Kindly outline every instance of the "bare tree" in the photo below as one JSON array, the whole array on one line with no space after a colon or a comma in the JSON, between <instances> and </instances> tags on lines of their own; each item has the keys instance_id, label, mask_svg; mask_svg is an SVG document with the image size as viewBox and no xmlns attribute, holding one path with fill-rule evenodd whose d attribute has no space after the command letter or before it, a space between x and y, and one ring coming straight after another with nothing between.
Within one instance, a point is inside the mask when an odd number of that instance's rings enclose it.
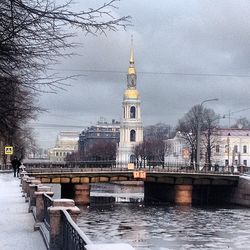
<instances>
[{"instance_id":1,"label":"bare tree","mask_svg":"<svg viewBox=\"0 0 250 250\"><path fill-rule=\"evenodd\" d=\"M6 0L0 2L0 50L1 54L0 67L0 74L1 76L18 78L19 82L28 87L40 91L42 85L49 86L52 91L59 86L58 83L62 83L61 79L52 75L44 77L45 73L49 66L57 62L57 58L63 56L71 54L65 54L65 50L76 45L69 40L77 34L67 31L72 27L80 29L84 32L94 34L105 33L110 30L114 31L121 27L125 28L128 23L129 17L114 18L109 8L115 8L116 0L112 0L94 9L92 8L85 11L74 12L70 10L72 3L70 1L62 5L56 5L55 0L32 0L28 1L14 0Z\"/></svg>"},{"instance_id":2,"label":"bare tree","mask_svg":"<svg viewBox=\"0 0 250 250\"><path fill-rule=\"evenodd\" d=\"M177 125L176 130L181 132L180 134L189 146L190 150L190 162L192 166L195 160L197 163L196 155L197 157L197 139L198 123L198 119L200 119L201 129L201 133L203 137L203 142L205 149L205 153L207 162L210 166L211 164L212 150L215 146L215 134L212 133L218 125L219 117L212 109L207 109L200 105L196 105L191 108L184 116L184 117L179 120Z\"/></svg>"},{"instance_id":3,"label":"bare tree","mask_svg":"<svg viewBox=\"0 0 250 250\"><path fill-rule=\"evenodd\" d=\"M190 163L192 166L195 160L196 163L196 151L198 122L199 106L195 106L191 108L190 111L185 114L184 117L179 120L177 125L176 130L181 132L180 134L183 139L187 142L187 145L189 145L190 153Z\"/></svg>"},{"instance_id":4,"label":"bare tree","mask_svg":"<svg viewBox=\"0 0 250 250\"><path fill-rule=\"evenodd\" d=\"M148 153L149 146L148 145L148 141L144 140L143 142L135 146L134 150L134 154L136 159L136 163L137 167L142 167L142 165L145 169L147 161Z\"/></svg>"},{"instance_id":5,"label":"bare tree","mask_svg":"<svg viewBox=\"0 0 250 250\"><path fill-rule=\"evenodd\" d=\"M236 122L230 127L233 128L248 129L250 129L250 122L247 118L243 117L240 118L236 120Z\"/></svg>"},{"instance_id":6,"label":"bare tree","mask_svg":"<svg viewBox=\"0 0 250 250\"><path fill-rule=\"evenodd\" d=\"M85 155L85 160L100 161L114 161L116 156L116 143L113 141L108 141L104 139L102 139L97 142L96 142L89 148L88 149Z\"/></svg>"},{"instance_id":7,"label":"bare tree","mask_svg":"<svg viewBox=\"0 0 250 250\"><path fill-rule=\"evenodd\" d=\"M205 154L206 158L205 161L209 168L211 167L212 154L213 150L216 146L218 143L218 139L217 130L220 116L215 113L212 109L204 109L203 112L202 117L203 139L204 146L206 150Z\"/></svg>"},{"instance_id":8,"label":"bare tree","mask_svg":"<svg viewBox=\"0 0 250 250\"><path fill-rule=\"evenodd\" d=\"M135 158L136 156L137 165L141 165L146 166L146 164L153 166L158 165L162 165L164 168L164 165L165 155L169 147L165 140L168 139L172 132L172 130L171 126L163 123L159 123L157 124L145 127L144 132L144 141L138 145L135 146L134 150Z\"/></svg>"},{"instance_id":9,"label":"bare tree","mask_svg":"<svg viewBox=\"0 0 250 250\"><path fill-rule=\"evenodd\" d=\"M147 154L148 164L153 166L160 165L164 168L165 162L165 156L169 148L169 144L165 140L155 138L148 141L148 147Z\"/></svg>"},{"instance_id":10,"label":"bare tree","mask_svg":"<svg viewBox=\"0 0 250 250\"><path fill-rule=\"evenodd\" d=\"M154 125L146 126L144 129L144 139L148 140L149 139L156 139L165 140L171 137L173 133L173 130L171 126L167 124L163 123L158 123Z\"/></svg>"},{"instance_id":11,"label":"bare tree","mask_svg":"<svg viewBox=\"0 0 250 250\"><path fill-rule=\"evenodd\" d=\"M130 17L126 16L117 18L112 15L111 9L116 7L117 0L112 0L97 7L75 12L70 10L73 2L69 1L64 4L59 5L53 0L5 0L0 2L0 114L1 118L0 125L0 139L3 144L9 144L18 143L13 141L18 130L22 129L29 119L33 119L36 112L41 110L36 104L36 94L40 92L55 92L59 89L63 88L67 79L72 76L64 78L59 77L55 74L49 74L48 70L57 62L60 57L72 55L72 52L68 52L68 49L73 48L78 44L73 43L72 39L76 34L72 28L79 29L87 34L105 34L109 31L115 31L119 28L125 28L129 23Z\"/></svg>"}]
</instances>

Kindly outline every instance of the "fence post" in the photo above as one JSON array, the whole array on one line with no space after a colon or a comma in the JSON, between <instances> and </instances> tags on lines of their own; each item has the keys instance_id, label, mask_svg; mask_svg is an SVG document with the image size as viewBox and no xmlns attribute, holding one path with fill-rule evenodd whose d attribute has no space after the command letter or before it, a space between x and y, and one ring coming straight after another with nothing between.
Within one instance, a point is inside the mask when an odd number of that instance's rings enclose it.
<instances>
[{"instance_id":1,"label":"fence post","mask_svg":"<svg viewBox=\"0 0 250 250\"><path fill-rule=\"evenodd\" d=\"M32 180L36 180L35 179L34 177L27 177L25 181L24 179L24 188L25 198L25 202L28 202L29 200L30 195L29 184L31 184Z\"/></svg>"},{"instance_id":2,"label":"fence post","mask_svg":"<svg viewBox=\"0 0 250 250\"><path fill-rule=\"evenodd\" d=\"M71 215L73 220L76 221L77 215L79 215L80 211L80 209L79 208L75 206L74 200L68 199L57 199L53 201L53 207L48 207L50 219L50 241L49 245L50 245L49 249L52 250L59 250L64 249L62 243L63 241L61 227L62 229L61 220L61 211L62 209L66 209L70 214Z\"/></svg>"},{"instance_id":3,"label":"fence post","mask_svg":"<svg viewBox=\"0 0 250 250\"><path fill-rule=\"evenodd\" d=\"M38 187L41 183L41 181L39 180L33 180L32 180L30 185L29 183L29 194L30 198L29 201L29 205L28 212L31 212L32 211L32 207L35 206L36 203L35 194L34 194Z\"/></svg>"},{"instance_id":4,"label":"fence post","mask_svg":"<svg viewBox=\"0 0 250 250\"><path fill-rule=\"evenodd\" d=\"M25 194L25 187L26 181L28 178L27 174L26 176L25 174L21 179L22 192L23 194L22 195L24 198Z\"/></svg>"},{"instance_id":5,"label":"fence post","mask_svg":"<svg viewBox=\"0 0 250 250\"><path fill-rule=\"evenodd\" d=\"M55 193L51 192L51 187L47 186L38 186L38 188L36 192L34 194L36 198L36 223L42 222L44 219L44 202L43 195L46 194L52 197L54 194Z\"/></svg>"}]
</instances>

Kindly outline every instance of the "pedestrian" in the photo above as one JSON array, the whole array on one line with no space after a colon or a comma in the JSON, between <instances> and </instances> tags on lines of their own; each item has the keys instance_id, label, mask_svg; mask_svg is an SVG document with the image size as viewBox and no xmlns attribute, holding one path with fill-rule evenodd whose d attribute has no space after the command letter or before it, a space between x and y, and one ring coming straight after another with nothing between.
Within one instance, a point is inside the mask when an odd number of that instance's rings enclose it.
<instances>
[{"instance_id":1,"label":"pedestrian","mask_svg":"<svg viewBox=\"0 0 250 250\"><path fill-rule=\"evenodd\" d=\"M19 159L17 165L17 177L19 177L20 168L21 164L22 166L21 159Z\"/></svg>"},{"instance_id":2,"label":"pedestrian","mask_svg":"<svg viewBox=\"0 0 250 250\"><path fill-rule=\"evenodd\" d=\"M14 174L14 177L18 177L17 176L16 174L18 170L19 173L19 167L21 164L19 160L18 160L16 156L15 156L13 160L11 162Z\"/></svg>"}]
</instances>

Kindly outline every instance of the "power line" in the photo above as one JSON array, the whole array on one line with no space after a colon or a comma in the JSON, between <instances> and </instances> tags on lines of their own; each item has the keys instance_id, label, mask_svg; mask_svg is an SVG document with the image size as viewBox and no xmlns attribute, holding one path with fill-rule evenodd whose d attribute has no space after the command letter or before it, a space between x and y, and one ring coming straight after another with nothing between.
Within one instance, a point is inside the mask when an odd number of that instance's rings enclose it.
<instances>
[{"instance_id":1,"label":"power line","mask_svg":"<svg viewBox=\"0 0 250 250\"><path fill-rule=\"evenodd\" d=\"M71 125L56 124L42 123L29 123L30 126L38 128L79 128L83 129L87 127L87 126Z\"/></svg>"},{"instance_id":2,"label":"power line","mask_svg":"<svg viewBox=\"0 0 250 250\"><path fill-rule=\"evenodd\" d=\"M191 76L210 77L233 77L246 78L250 78L250 75L244 74L228 74L208 73L195 73L175 72L166 72L158 71L160 72L148 71L137 71L137 74L152 75L160 75L187 76ZM59 71L63 71L80 72L99 73L105 73L120 74L124 74L128 73L126 71L112 70L107 70L95 69L97 70L91 69L56 69Z\"/></svg>"}]
</instances>

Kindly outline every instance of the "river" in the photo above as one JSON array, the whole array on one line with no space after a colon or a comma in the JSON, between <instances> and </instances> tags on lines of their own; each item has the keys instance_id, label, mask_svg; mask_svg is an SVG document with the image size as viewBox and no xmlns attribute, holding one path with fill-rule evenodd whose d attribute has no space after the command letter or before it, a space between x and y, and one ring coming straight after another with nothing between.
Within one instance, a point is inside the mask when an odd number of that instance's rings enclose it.
<instances>
[{"instance_id":1,"label":"river","mask_svg":"<svg viewBox=\"0 0 250 250\"><path fill-rule=\"evenodd\" d=\"M134 248L139 250L148 249L158 250L175 249L242 249L250 249L250 213L248 209L237 207L201 207L160 205L154 206L149 206L139 203L115 203L103 206L91 206L81 208L82 212L78 220L78 224L83 231L95 242L102 243L108 243L125 242L131 244ZM142 187L127 187L116 185L104 184L106 185L97 185L92 187L92 196L99 196L102 194L106 196L122 197L121 201L130 197L135 198L138 194L138 202L142 198Z\"/></svg>"}]
</instances>

